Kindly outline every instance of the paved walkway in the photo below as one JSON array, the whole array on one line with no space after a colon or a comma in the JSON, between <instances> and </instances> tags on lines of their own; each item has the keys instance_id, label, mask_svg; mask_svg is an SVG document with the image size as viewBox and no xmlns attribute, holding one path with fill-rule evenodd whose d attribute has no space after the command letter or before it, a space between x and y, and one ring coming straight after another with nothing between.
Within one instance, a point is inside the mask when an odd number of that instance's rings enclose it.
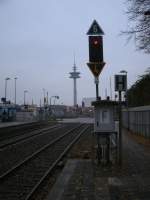
<instances>
[{"instance_id":1,"label":"paved walkway","mask_svg":"<svg viewBox=\"0 0 150 200\"><path fill-rule=\"evenodd\" d=\"M121 169L117 166L113 166L105 168L93 163L92 160L69 160L66 165L61 175L56 182L49 195L46 200L83 200L150 200L150 146L141 144L135 140L129 135L124 132L123 141L123 165Z\"/></svg>"}]
</instances>

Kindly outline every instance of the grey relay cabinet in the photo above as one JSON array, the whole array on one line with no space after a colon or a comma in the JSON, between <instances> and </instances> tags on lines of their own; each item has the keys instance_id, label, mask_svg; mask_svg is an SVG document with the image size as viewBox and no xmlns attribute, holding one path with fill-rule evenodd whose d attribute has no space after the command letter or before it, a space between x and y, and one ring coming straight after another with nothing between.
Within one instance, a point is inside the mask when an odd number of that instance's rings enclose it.
<instances>
[{"instance_id":1,"label":"grey relay cabinet","mask_svg":"<svg viewBox=\"0 0 150 200\"><path fill-rule=\"evenodd\" d=\"M95 119L94 128L94 132L106 132L104 133L114 132L115 130L115 125L116 111L116 107L117 103L115 101L105 100L102 100L98 101L92 102L92 104L94 107Z\"/></svg>"},{"instance_id":2,"label":"grey relay cabinet","mask_svg":"<svg viewBox=\"0 0 150 200\"><path fill-rule=\"evenodd\" d=\"M112 157L111 158L112 152L112 145L114 142L117 147L118 127L118 123L116 123L116 118L117 102L113 101L110 101L109 99L107 100L99 100L91 103L94 107L94 128L94 132L97 138L97 157L99 162L105 164L110 162Z\"/></svg>"}]
</instances>

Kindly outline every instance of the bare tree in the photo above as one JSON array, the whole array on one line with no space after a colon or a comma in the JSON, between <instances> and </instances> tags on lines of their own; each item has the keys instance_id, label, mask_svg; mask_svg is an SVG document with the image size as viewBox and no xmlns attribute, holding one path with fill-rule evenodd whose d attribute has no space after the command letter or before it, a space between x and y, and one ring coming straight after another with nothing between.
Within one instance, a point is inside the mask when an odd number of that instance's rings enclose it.
<instances>
[{"instance_id":1,"label":"bare tree","mask_svg":"<svg viewBox=\"0 0 150 200\"><path fill-rule=\"evenodd\" d=\"M130 87L130 90L129 88L127 92L128 98L128 102L129 106L133 107L140 106L149 105L150 103L150 91L149 93L150 89L150 68L147 68L147 69L143 75L139 76L137 81Z\"/></svg>"},{"instance_id":2,"label":"bare tree","mask_svg":"<svg viewBox=\"0 0 150 200\"><path fill-rule=\"evenodd\" d=\"M147 53L150 53L150 0L127 0L128 5L128 9L127 12L130 26L129 27L127 31L123 32L124 33L128 35L130 40L133 36L135 38L136 44L138 50L143 50Z\"/></svg>"}]
</instances>

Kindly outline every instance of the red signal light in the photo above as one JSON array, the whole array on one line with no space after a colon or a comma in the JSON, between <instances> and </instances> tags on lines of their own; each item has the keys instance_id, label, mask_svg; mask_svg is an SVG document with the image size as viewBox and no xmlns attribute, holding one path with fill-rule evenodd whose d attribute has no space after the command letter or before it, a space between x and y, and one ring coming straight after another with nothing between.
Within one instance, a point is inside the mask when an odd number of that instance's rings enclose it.
<instances>
[{"instance_id":1,"label":"red signal light","mask_svg":"<svg viewBox=\"0 0 150 200\"><path fill-rule=\"evenodd\" d=\"M98 43L98 41L96 40L94 40L94 45L97 45Z\"/></svg>"},{"instance_id":2,"label":"red signal light","mask_svg":"<svg viewBox=\"0 0 150 200\"><path fill-rule=\"evenodd\" d=\"M103 45L102 36L89 36L89 61L92 62L103 62Z\"/></svg>"},{"instance_id":3,"label":"red signal light","mask_svg":"<svg viewBox=\"0 0 150 200\"><path fill-rule=\"evenodd\" d=\"M99 37L98 36L94 36L91 38L91 42L92 42L94 46L96 46L100 45L101 42Z\"/></svg>"}]
</instances>

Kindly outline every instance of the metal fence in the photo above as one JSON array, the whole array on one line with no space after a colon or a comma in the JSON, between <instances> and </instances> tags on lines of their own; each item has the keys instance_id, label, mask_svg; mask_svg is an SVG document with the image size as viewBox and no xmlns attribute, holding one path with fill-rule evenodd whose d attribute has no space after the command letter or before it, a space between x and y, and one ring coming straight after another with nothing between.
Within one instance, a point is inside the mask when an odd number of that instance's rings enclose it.
<instances>
[{"instance_id":1,"label":"metal fence","mask_svg":"<svg viewBox=\"0 0 150 200\"><path fill-rule=\"evenodd\" d=\"M140 107L137 107L133 108L123 109L122 115L123 125L124 127L129 129L131 131L139 135L141 135L145 137L150 139L150 106L144 106Z\"/></svg>"}]
</instances>

